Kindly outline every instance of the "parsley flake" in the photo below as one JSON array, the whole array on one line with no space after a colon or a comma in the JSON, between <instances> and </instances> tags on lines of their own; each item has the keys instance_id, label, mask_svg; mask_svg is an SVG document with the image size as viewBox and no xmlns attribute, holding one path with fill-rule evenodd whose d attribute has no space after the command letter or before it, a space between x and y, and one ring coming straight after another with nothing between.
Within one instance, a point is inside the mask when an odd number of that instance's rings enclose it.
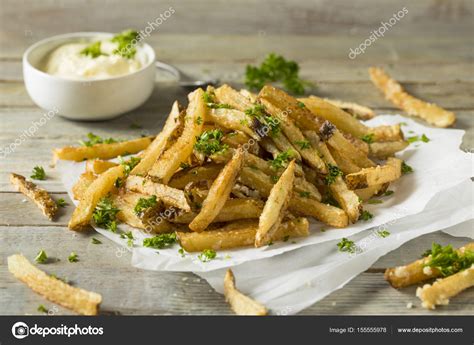
<instances>
[{"instance_id":1,"label":"parsley flake","mask_svg":"<svg viewBox=\"0 0 474 345\"><path fill-rule=\"evenodd\" d=\"M93 213L93 219L97 226L108 229L114 232L117 230L116 217L117 214L120 210L114 206L112 201L109 196L101 198L97 204Z\"/></svg>"},{"instance_id":2,"label":"parsley flake","mask_svg":"<svg viewBox=\"0 0 474 345\"><path fill-rule=\"evenodd\" d=\"M99 240L95 238L92 238L91 242L93 243L91 244L101 244L103 243Z\"/></svg>"},{"instance_id":3,"label":"parsley flake","mask_svg":"<svg viewBox=\"0 0 474 345\"><path fill-rule=\"evenodd\" d=\"M336 181L337 177L342 176L343 176L343 172L336 166L331 164L328 164L328 173L325 177L324 180L326 184L326 185L330 185Z\"/></svg>"},{"instance_id":4,"label":"parsley flake","mask_svg":"<svg viewBox=\"0 0 474 345\"><path fill-rule=\"evenodd\" d=\"M78 256L75 252L71 252L71 253L68 258L68 261L72 263L78 262Z\"/></svg>"},{"instance_id":5,"label":"parsley flake","mask_svg":"<svg viewBox=\"0 0 474 345\"><path fill-rule=\"evenodd\" d=\"M216 258L217 254L214 250L210 249L205 249L202 253L198 255L199 260L203 262L207 262L212 260Z\"/></svg>"},{"instance_id":6,"label":"parsley flake","mask_svg":"<svg viewBox=\"0 0 474 345\"><path fill-rule=\"evenodd\" d=\"M402 165L401 170L402 174L408 174L413 172L414 171L413 168L404 162L402 162Z\"/></svg>"},{"instance_id":7,"label":"parsley flake","mask_svg":"<svg viewBox=\"0 0 474 345\"><path fill-rule=\"evenodd\" d=\"M70 204L68 203L62 198L58 199L56 202L57 206L63 208L67 206L68 205Z\"/></svg>"},{"instance_id":8,"label":"parsley flake","mask_svg":"<svg viewBox=\"0 0 474 345\"><path fill-rule=\"evenodd\" d=\"M39 180L45 180L46 178L46 174L44 168L40 166L35 166L33 169L32 175L30 176L32 179Z\"/></svg>"},{"instance_id":9,"label":"parsley flake","mask_svg":"<svg viewBox=\"0 0 474 345\"><path fill-rule=\"evenodd\" d=\"M385 229L381 229L376 232L379 237L385 238L389 236L390 234L391 233L387 230Z\"/></svg>"},{"instance_id":10,"label":"parsley flake","mask_svg":"<svg viewBox=\"0 0 474 345\"><path fill-rule=\"evenodd\" d=\"M368 144L370 144L374 142L374 133L370 133L365 135L360 139L363 141L367 143Z\"/></svg>"},{"instance_id":11,"label":"parsley flake","mask_svg":"<svg viewBox=\"0 0 474 345\"><path fill-rule=\"evenodd\" d=\"M344 252L355 253L356 247L355 249L355 244L353 241L349 240L346 238L342 238L342 240L338 243L337 244L338 249L339 247L339 251Z\"/></svg>"},{"instance_id":12,"label":"parsley flake","mask_svg":"<svg viewBox=\"0 0 474 345\"><path fill-rule=\"evenodd\" d=\"M35 256L35 260L37 263L44 264L47 262L48 258L47 254L46 254L45 250L40 250L36 257Z\"/></svg>"},{"instance_id":13,"label":"parsley flake","mask_svg":"<svg viewBox=\"0 0 474 345\"><path fill-rule=\"evenodd\" d=\"M166 247L170 246L177 242L177 238L175 233L171 233L167 234L163 234L149 238L145 238L143 241L143 246L146 247L157 249L162 249Z\"/></svg>"},{"instance_id":14,"label":"parsley flake","mask_svg":"<svg viewBox=\"0 0 474 345\"><path fill-rule=\"evenodd\" d=\"M294 152L290 149L288 150L283 152L279 154L272 160L270 162L271 167L275 169L279 169L285 167L289 160L294 157Z\"/></svg>"},{"instance_id":15,"label":"parsley flake","mask_svg":"<svg viewBox=\"0 0 474 345\"><path fill-rule=\"evenodd\" d=\"M228 147L228 145L220 143L223 137L223 131L219 129L215 129L213 130L205 131L198 137L194 147L197 151L202 153L207 156L210 156L217 153L225 151Z\"/></svg>"},{"instance_id":16,"label":"parsley flake","mask_svg":"<svg viewBox=\"0 0 474 345\"><path fill-rule=\"evenodd\" d=\"M157 199L155 195L152 196L148 198L140 198L134 208L134 212L138 215L142 215L148 208L151 208L157 205Z\"/></svg>"},{"instance_id":17,"label":"parsley flake","mask_svg":"<svg viewBox=\"0 0 474 345\"><path fill-rule=\"evenodd\" d=\"M451 245L443 246L434 242L431 249L425 252L424 256L430 257L429 258L425 265L426 266L437 269L443 277L449 276L463 270L470 268L474 263L474 251L466 250L462 254L457 251L453 249Z\"/></svg>"},{"instance_id":18,"label":"parsley flake","mask_svg":"<svg viewBox=\"0 0 474 345\"><path fill-rule=\"evenodd\" d=\"M360 215L359 218L359 220L362 220L367 221L373 218L373 216L369 211L363 210Z\"/></svg>"}]
</instances>

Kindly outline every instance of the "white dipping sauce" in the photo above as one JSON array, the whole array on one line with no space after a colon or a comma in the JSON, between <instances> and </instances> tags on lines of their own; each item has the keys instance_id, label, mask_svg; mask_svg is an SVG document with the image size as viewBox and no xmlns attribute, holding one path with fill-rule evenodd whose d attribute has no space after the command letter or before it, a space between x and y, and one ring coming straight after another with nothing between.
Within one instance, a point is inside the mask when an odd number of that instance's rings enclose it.
<instances>
[{"instance_id":1,"label":"white dipping sauce","mask_svg":"<svg viewBox=\"0 0 474 345\"><path fill-rule=\"evenodd\" d=\"M95 58L87 55L81 54L82 50L91 44L91 42L83 43L70 43L62 45L50 53L46 60L43 70L48 74L69 79L77 79L81 80L88 79L104 79L129 74L139 70L146 64L146 57L141 51L139 46L136 47L137 52L133 58L129 59L123 57L112 52L117 48L117 44L107 40L101 40L101 52L108 55L101 55Z\"/></svg>"}]
</instances>

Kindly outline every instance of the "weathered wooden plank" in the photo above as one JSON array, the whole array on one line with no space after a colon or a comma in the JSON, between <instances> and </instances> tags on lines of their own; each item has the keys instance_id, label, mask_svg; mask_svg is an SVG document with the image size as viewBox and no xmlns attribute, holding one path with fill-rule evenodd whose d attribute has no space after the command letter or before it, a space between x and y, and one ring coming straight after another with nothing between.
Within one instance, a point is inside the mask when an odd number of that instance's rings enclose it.
<instances>
[{"instance_id":1,"label":"weathered wooden plank","mask_svg":"<svg viewBox=\"0 0 474 345\"><path fill-rule=\"evenodd\" d=\"M154 272L136 269L130 266L130 254L121 250L117 245L96 233L80 234L73 233L66 229L55 227L0 227L0 247L3 254L0 260L0 275L5 278L0 281L0 314L37 314L36 308L40 303L45 305L59 315L67 314L71 312L55 306L34 293L12 277L6 266L6 256L20 252L32 260L40 249L44 249L50 257L61 260L40 267L48 272L67 279L78 286L102 293L104 300L102 307L103 313L139 314L228 314L230 311L222 296L212 290L206 282L190 273ZM397 291L384 282L382 273L363 273L346 286L304 311L303 314L434 314L421 308L412 288ZM471 314L474 306L468 302L474 297L472 289L451 300L451 305L437 309L436 314ZM410 249L418 253L433 241L458 245L464 241L438 232L410 241ZM385 262L393 265L400 262L400 254L395 251L386 256ZM66 259L72 250L79 255L79 263L69 263ZM90 242L92 237L99 238L103 244L95 245ZM413 309L406 309L407 302L411 302L417 307ZM403 252L404 258L413 258Z\"/></svg>"}]
</instances>

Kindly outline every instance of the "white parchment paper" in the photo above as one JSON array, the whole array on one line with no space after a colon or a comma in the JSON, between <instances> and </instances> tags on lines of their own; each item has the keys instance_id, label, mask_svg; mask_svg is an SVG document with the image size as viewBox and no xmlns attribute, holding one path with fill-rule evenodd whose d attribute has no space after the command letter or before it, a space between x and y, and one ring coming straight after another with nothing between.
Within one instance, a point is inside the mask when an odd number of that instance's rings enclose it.
<instances>
[{"instance_id":1,"label":"white parchment paper","mask_svg":"<svg viewBox=\"0 0 474 345\"><path fill-rule=\"evenodd\" d=\"M375 216L368 222L359 222L344 229L331 229L324 226L326 231L320 232L322 225L316 222L311 223L311 233L309 237L272 245L260 248L247 248L221 251L215 260L204 263L197 258L197 254L187 254L183 257L178 253L179 245L158 251L140 246L145 235L136 229L133 230L135 239L133 248L127 247L127 240L122 239L119 235L103 229L96 228L97 231L125 248L132 250L132 265L143 269L156 270L206 272L243 264L250 261L266 259L271 257L275 258L275 265L281 273L280 260L286 260L282 253L289 252L298 256L298 261L307 263L314 270L321 265L317 258L303 253L311 253L320 247L315 245L330 242L328 248L334 249L333 243L342 238L356 235L364 237L368 229L379 227L385 228L389 225L423 211L431 199L439 193L450 189L473 176L473 166L472 155L459 149L464 132L460 130L431 128L421 125L410 119L400 116L387 115L377 117L367 122L369 126L388 124L405 123L403 129L407 137L424 134L431 140L427 143L417 142L412 144L397 156L405 160L414 169L414 173L405 176L389 187L396 193L382 198L383 204L363 206ZM435 231L447 227L444 219L434 221L424 218L411 217L424 229L427 225L430 230L423 230L409 234L402 231L396 238L390 237L391 246L358 256L356 262L362 261L361 266L368 267L380 256L397 247L406 241L428 231ZM57 166L64 184L71 197L71 188L84 170L84 163L59 161ZM332 265L345 264L337 258L345 258L336 253ZM131 227L121 224L118 228L127 232ZM345 274L341 284L350 279ZM326 261L329 257L322 256ZM472 209L469 216L472 218ZM221 274L222 270L215 273ZM213 277L209 276L211 282Z\"/></svg>"}]
</instances>

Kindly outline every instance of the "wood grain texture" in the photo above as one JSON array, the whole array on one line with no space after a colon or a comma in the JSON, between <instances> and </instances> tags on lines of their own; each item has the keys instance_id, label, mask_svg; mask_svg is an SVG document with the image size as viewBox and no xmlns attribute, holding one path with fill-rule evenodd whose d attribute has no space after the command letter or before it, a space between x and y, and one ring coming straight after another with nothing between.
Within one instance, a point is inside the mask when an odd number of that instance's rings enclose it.
<instances>
[{"instance_id":1,"label":"wood grain texture","mask_svg":"<svg viewBox=\"0 0 474 345\"><path fill-rule=\"evenodd\" d=\"M467 0L420 0L407 3L396 0L363 0L355 2L324 0L267 1L241 0L232 2L183 0L170 2L109 0L91 0L85 4L71 0L3 0L0 13L0 148L4 149L41 118L44 112L31 101L23 85L21 58L26 48L35 42L53 35L77 31L99 31L116 32L128 27L142 29L172 5L176 12L145 40L154 48L160 60L174 64L187 74L198 77L213 77L241 88L246 64L260 62L268 52L277 52L300 63L302 76L316 84L313 94L356 102L373 107L379 113L399 113L369 81L367 67L374 65L382 66L416 96L454 111L459 116L455 127L466 130L461 149L474 151L474 77L472 71L474 32L474 2ZM231 314L222 296L215 292L205 281L190 273L149 272L130 267L130 253L120 251L115 244L95 233L77 234L66 229L72 206L62 209L53 223L46 220L37 208L9 186L8 173L12 171L29 176L34 165L45 166L49 179L38 184L53 193L53 198L68 198L56 172L50 166L52 148L76 143L91 131L99 135L127 138L156 134L174 100L186 101L186 95L165 73L158 73L155 91L149 100L140 108L109 122L72 122L57 116L43 126L5 158L0 156L0 314L37 314L37 305L44 304L58 314L70 314L67 310L47 302L12 277L6 269L6 256L22 252L31 260L42 247L52 256L62 260L41 267L47 271L69 279L78 286L102 293L104 297L103 314ZM406 314L453 315L474 313L474 290L470 289L452 300L450 305L431 312L421 308L412 288L395 290L383 280L383 268L416 259L433 241L458 246L467 241L438 232L413 240L381 258L367 271L339 290L307 309L301 314ZM356 59L348 59L349 50L356 47L384 22L406 5L408 14ZM78 253L80 261L74 265L66 260L71 250ZM91 236L101 238L103 245L91 244ZM132 123L142 125L142 129L130 129ZM405 308L410 301L416 308Z\"/></svg>"}]
</instances>

